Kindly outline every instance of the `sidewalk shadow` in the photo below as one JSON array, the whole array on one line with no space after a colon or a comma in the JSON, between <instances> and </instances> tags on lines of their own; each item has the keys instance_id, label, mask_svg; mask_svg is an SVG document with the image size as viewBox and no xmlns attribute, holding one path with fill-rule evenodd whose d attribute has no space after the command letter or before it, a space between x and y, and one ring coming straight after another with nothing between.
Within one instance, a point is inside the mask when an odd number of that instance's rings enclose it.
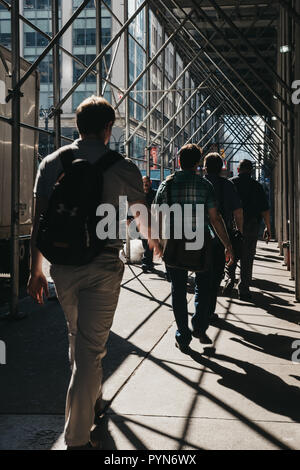
<instances>
[{"instance_id":1,"label":"sidewalk shadow","mask_svg":"<svg viewBox=\"0 0 300 470\"><path fill-rule=\"evenodd\" d=\"M92 430L91 435L91 439L94 445L101 450L117 450L117 446L109 429L109 423L110 421L109 416L105 415L101 418L101 422Z\"/></svg>"},{"instance_id":2,"label":"sidewalk shadow","mask_svg":"<svg viewBox=\"0 0 300 470\"><path fill-rule=\"evenodd\" d=\"M252 283L253 287L255 287L261 290L261 291L265 291L273 293L274 292L278 292L290 294L294 294L293 290L282 286L282 285L272 281L270 281L266 279L253 279Z\"/></svg>"},{"instance_id":3,"label":"sidewalk shadow","mask_svg":"<svg viewBox=\"0 0 300 470\"><path fill-rule=\"evenodd\" d=\"M300 410L299 406L300 398L300 388L298 387L289 385L280 378L270 372L266 371L254 364L224 355L214 354L210 351L210 359L205 358L199 353L195 351L191 351L190 356L198 363L210 369L222 378L218 379L218 383L242 395L253 402L272 413L287 417L298 423L300 422ZM242 369L245 373L235 371L211 360L211 358L230 363Z\"/></svg>"},{"instance_id":4,"label":"sidewalk shadow","mask_svg":"<svg viewBox=\"0 0 300 470\"><path fill-rule=\"evenodd\" d=\"M272 293L265 292L261 291L262 292L252 292L252 298L253 296L252 302L255 306L262 309L271 315L277 318L296 324L300 321L300 312L291 310L287 308L295 306L288 301Z\"/></svg>"},{"instance_id":5,"label":"sidewalk shadow","mask_svg":"<svg viewBox=\"0 0 300 470\"><path fill-rule=\"evenodd\" d=\"M287 360L291 360L291 356L293 352L292 345L296 338L291 337L278 334L267 334L267 335L257 332L246 330L222 319L218 319L218 325L221 330L225 330L234 334L242 337L244 340L237 338L231 338L231 340L241 344L256 351L260 351L274 357L276 357Z\"/></svg>"}]
</instances>

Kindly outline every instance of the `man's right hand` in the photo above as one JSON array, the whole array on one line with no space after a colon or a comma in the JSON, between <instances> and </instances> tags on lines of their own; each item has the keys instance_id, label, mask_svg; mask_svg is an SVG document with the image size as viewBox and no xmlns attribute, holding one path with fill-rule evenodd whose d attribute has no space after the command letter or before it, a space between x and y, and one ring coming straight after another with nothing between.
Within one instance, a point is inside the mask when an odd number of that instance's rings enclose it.
<instances>
[{"instance_id":1,"label":"man's right hand","mask_svg":"<svg viewBox=\"0 0 300 470\"><path fill-rule=\"evenodd\" d=\"M227 266L231 266L234 262L234 255L233 251L232 246L229 246L225 248L225 257Z\"/></svg>"},{"instance_id":2,"label":"man's right hand","mask_svg":"<svg viewBox=\"0 0 300 470\"><path fill-rule=\"evenodd\" d=\"M48 286L48 282L43 272L39 272L41 273L34 273L30 275L27 286L27 291L30 296L39 304L43 304L44 302L43 297L44 293L48 298L49 293Z\"/></svg>"}]
</instances>

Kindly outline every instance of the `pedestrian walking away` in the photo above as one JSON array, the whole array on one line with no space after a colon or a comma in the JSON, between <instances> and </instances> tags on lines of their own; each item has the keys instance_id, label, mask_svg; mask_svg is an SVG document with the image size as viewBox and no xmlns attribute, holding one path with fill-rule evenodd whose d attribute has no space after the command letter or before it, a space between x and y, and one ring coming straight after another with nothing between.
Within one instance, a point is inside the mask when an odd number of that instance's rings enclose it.
<instances>
[{"instance_id":1,"label":"pedestrian walking away","mask_svg":"<svg viewBox=\"0 0 300 470\"><path fill-rule=\"evenodd\" d=\"M219 211L225 223L228 234L232 244L235 256L237 256L242 240L243 226L243 213L241 201L235 186L233 183L220 175L223 167L223 158L217 153L209 153L204 160L204 164L205 178L213 185L215 192ZM211 292L211 298L209 312L210 322L214 322L217 318L215 311L218 293L223 277L224 279L225 261L224 248L219 238L215 235L213 242L212 262L213 266L213 284Z\"/></svg>"},{"instance_id":2,"label":"pedestrian walking away","mask_svg":"<svg viewBox=\"0 0 300 470\"><path fill-rule=\"evenodd\" d=\"M235 258L235 262L226 269L226 285L224 291L224 295L230 295L234 286L236 269L238 260L240 260L240 277L238 285L239 296L240 300L248 301L252 299L250 289L252 278L253 265L262 218L266 226L265 227L263 236L267 243L271 237L271 228L269 203L262 185L251 176L253 170L253 166L251 160L241 160L238 167L239 175L231 179L237 189L240 198L242 202L244 219L243 226L243 240L240 254Z\"/></svg>"},{"instance_id":3,"label":"pedestrian walking away","mask_svg":"<svg viewBox=\"0 0 300 470\"><path fill-rule=\"evenodd\" d=\"M218 211L214 190L212 184L196 173L202 156L201 149L195 144L190 144L180 148L179 157L181 171L176 172L160 184L155 200L156 205L166 204L170 206L176 203L183 207L191 204L194 210L197 204L204 206L204 248L191 252L192 256L187 250L182 249L184 240L165 240L164 258L171 281L172 305L177 326L175 345L183 352L188 352L192 336L199 338L201 343L206 344L212 343L206 332L209 325L209 307L213 276L212 265L209 259L209 249L211 234L211 224L223 244L226 257L229 263L233 262L233 256L232 247L223 220ZM195 312L192 318L192 332L189 328L187 302L187 283L189 271L195 271ZM190 224L190 228L195 231L196 220L194 216L188 219L184 218L185 222ZM188 258L191 264L195 260L193 267L186 265Z\"/></svg>"},{"instance_id":4,"label":"pedestrian walking away","mask_svg":"<svg viewBox=\"0 0 300 470\"><path fill-rule=\"evenodd\" d=\"M69 146L59 149L44 159L40 165L37 175L34 191L36 198L36 203L31 245L31 273L28 283L28 293L39 303L43 303L43 295L48 293L47 282L42 269L43 255L38 246L47 251L45 240L50 239L54 232L57 238L49 252L50 262L53 257L60 261L51 263L50 272L55 284L57 295L64 312L68 329L70 358L72 374L67 394L65 416L65 441L69 450L90 448L90 431L101 407L102 389L102 359L106 353L106 344L118 301L124 266L119 257L122 241L116 236L105 241L96 240L96 226L90 223L95 220L95 212L90 213L83 235L87 245L69 252L65 263L61 256L77 240L77 233L72 233L71 238L63 240L59 238L75 221L80 222L88 205L95 209L89 193L91 184L82 176L97 177L92 181L100 186L94 193L99 194L101 179L96 170L102 169L102 180L101 203L112 205L118 213L119 196L127 196L128 205L145 202L141 175L134 163L113 152L109 152L108 145L115 119L115 113L111 105L103 98L92 96L81 103L76 112L76 121L80 137ZM49 219L49 213L63 221L68 221L63 230L55 230ZM41 231L41 224L48 220L50 229ZM149 240L151 247L157 252L158 242ZM77 206L70 206L72 197L77 198ZM59 201L57 212L53 214L57 201ZM83 253L87 253L89 257L84 260ZM97 247L91 256L92 246Z\"/></svg>"},{"instance_id":5,"label":"pedestrian walking away","mask_svg":"<svg viewBox=\"0 0 300 470\"><path fill-rule=\"evenodd\" d=\"M150 249L148 243L146 239L142 239L142 242L144 250L142 261L142 266L143 272L152 271L154 266L153 263L153 250ZM151 207L151 206L156 194L156 191L152 189L152 184L151 180L149 176L144 176L143 179L143 187L145 195L146 203L150 211Z\"/></svg>"}]
</instances>

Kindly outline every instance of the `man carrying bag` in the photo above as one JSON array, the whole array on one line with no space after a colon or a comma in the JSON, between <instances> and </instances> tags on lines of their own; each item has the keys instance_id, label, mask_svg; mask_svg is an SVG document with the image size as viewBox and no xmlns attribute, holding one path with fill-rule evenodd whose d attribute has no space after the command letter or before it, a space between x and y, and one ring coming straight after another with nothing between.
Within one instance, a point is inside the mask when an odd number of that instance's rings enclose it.
<instances>
[{"instance_id":1,"label":"man carrying bag","mask_svg":"<svg viewBox=\"0 0 300 470\"><path fill-rule=\"evenodd\" d=\"M231 244L223 220L218 211L214 191L212 185L196 173L201 157L201 150L196 144L190 144L181 148L179 155L181 170L165 180L159 187L155 200L156 205L165 204L170 207L174 204L179 204L184 210L188 207L193 209L191 218L183 217L182 223L190 225L188 232L195 232L197 223L196 210L199 205L204 206L204 216L203 233L204 245L198 249L187 249L187 240L174 237L163 240L164 246L164 254L163 258L166 264L171 281L172 289L172 304L177 327L175 344L182 352L187 353L193 336L197 338L204 344L211 344L212 342L206 333L209 323L208 309L213 276L210 259L210 252L211 230L208 224L211 224L224 246L226 258L229 264L233 262L233 254ZM189 328L188 321L187 298L186 300L188 271L195 271L195 313L192 318L192 332ZM178 224L178 219L173 221Z\"/></svg>"}]
</instances>

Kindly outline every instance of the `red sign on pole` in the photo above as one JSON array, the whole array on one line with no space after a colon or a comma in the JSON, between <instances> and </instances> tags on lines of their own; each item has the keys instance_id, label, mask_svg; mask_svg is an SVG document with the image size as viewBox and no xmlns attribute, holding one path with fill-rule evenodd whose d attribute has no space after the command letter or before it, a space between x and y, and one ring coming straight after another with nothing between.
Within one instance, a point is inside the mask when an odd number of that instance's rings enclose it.
<instances>
[{"instance_id":1,"label":"red sign on pole","mask_svg":"<svg viewBox=\"0 0 300 470\"><path fill-rule=\"evenodd\" d=\"M151 161L152 162L151 169L157 169L158 157L158 149L155 145L155 147L151 147L150 151L150 155Z\"/></svg>"}]
</instances>

